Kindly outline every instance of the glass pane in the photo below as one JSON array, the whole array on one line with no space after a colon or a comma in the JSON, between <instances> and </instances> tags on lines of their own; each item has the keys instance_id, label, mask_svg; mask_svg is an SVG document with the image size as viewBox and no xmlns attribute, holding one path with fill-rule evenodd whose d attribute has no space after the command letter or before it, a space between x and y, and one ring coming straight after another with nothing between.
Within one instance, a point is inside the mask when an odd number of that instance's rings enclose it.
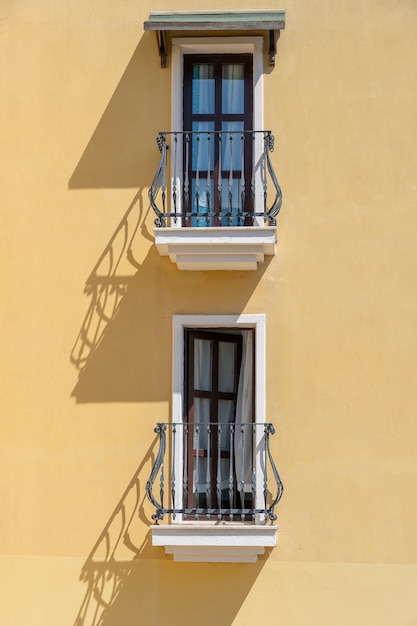
<instances>
[{"instance_id":1,"label":"glass pane","mask_svg":"<svg viewBox=\"0 0 417 626\"><path fill-rule=\"evenodd\" d=\"M207 398L194 398L194 424L200 424L199 432L194 432L195 440L199 444L194 447L204 448L206 447L207 437L207 429L206 427L210 422L211 400ZM197 426L194 426L195 431Z\"/></svg>"},{"instance_id":2,"label":"glass pane","mask_svg":"<svg viewBox=\"0 0 417 626\"><path fill-rule=\"evenodd\" d=\"M232 179L232 182L228 179L222 178L222 214L221 225L225 226L229 225L229 216L232 219L231 226L240 226L243 218L240 216L242 212L241 183L241 179ZM245 193L249 193L247 189Z\"/></svg>"},{"instance_id":3,"label":"glass pane","mask_svg":"<svg viewBox=\"0 0 417 626\"><path fill-rule=\"evenodd\" d=\"M222 424L217 443L221 452L223 453L220 462L220 476L218 476L222 489L228 489L230 485L230 480L234 475L234 436L235 428L232 424L234 420L235 404L233 401L222 401L219 402L219 420Z\"/></svg>"},{"instance_id":4,"label":"glass pane","mask_svg":"<svg viewBox=\"0 0 417 626\"><path fill-rule=\"evenodd\" d=\"M192 227L200 227L198 226L206 227L212 225L213 218L205 217L206 213L213 212L214 198L214 181L211 179L208 186L206 176L198 181L198 187L197 185L197 181L193 178L191 189L192 193L191 202L191 209L193 213L198 213L198 215L193 215L192 220Z\"/></svg>"},{"instance_id":5,"label":"glass pane","mask_svg":"<svg viewBox=\"0 0 417 626\"><path fill-rule=\"evenodd\" d=\"M214 145L215 141L214 136L214 122L201 121L197 122L193 122L192 127L193 134L192 137L192 171L206 171L209 169L213 172L214 162Z\"/></svg>"},{"instance_id":6,"label":"glass pane","mask_svg":"<svg viewBox=\"0 0 417 626\"><path fill-rule=\"evenodd\" d=\"M234 447L235 455L235 471L237 480L241 484L243 481L245 491L251 491L252 487L252 471L253 435L252 424L240 424L236 423Z\"/></svg>"},{"instance_id":7,"label":"glass pane","mask_svg":"<svg viewBox=\"0 0 417 626\"><path fill-rule=\"evenodd\" d=\"M240 114L244 113L244 64L222 64L222 113Z\"/></svg>"},{"instance_id":8,"label":"glass pane","mask_svg":"<svg viewBox=\"0 0 417 626\"><path fill-rule=\"evenodd\" d=\"M218 380L219 391L226 392L235 392L236 366L236 351L237 347L235 343L220 341L219 344L219 382Z\"/></svg>"},{"instance_id":9,"label":"glass pane","mask_svg":"<svg viewBox=\"0 0 417 626\"><path fill-rule=\"evenodd\" d=\"M197 492L205 492L207 487L207 473L209 469L207 460L209 455L211 455L212 441L211 436L208 431L208 427L210 420L211 400L204 398L194 398L194 415L193 438L193 448L196 452L193 458L193 491L195 491L198 484ZM201 502L198 504L202 505L205 504Z\"/></svg>"},{"instance_id":10,"label":"glass pane","mask_svg":"<svg viewBox=\"0 0 417 626\"><path fill-rule=\"evenodd\" d=\"M227 425L233 423L235 418L235 402L232 400L219 400L218 405L218 421L223 424ZM230 434L228 425L222 428L222 450L228 450L228 443L230 440Z\"/></svg>"},{"instance_id":11,"label":"glass pane","mask_svg":"<svg viewBox=\"0 0 417 626\"><path fill-rule=\"evenodd\" d=\"M227 121L222 123L222 170L226 171L231 169L241 171L243 161L244 149L244 142L250 141L250 134L244 134L242 139L242 132L244 129L244 121Z\"/></svg>"},{"instance_id":12,"label":"glass pane","mask_svg":"<svg viewBox=\"0 0 417 626\"><path fill-rule=\"evenodd\" d=\"M194 389L203 390L209 391L212 387L212 341L204 339L194 339ZM195 415L195 421L199 420Z\"/></svg>"},{"instance_id":13,"label":"glass pane","mask_svg":"<svg viewBox=\"0 0 417 626\"><path fill-rule=\"evenodd\" d=\"M214 64L193 64L192 73L192 113L197 114L201 114L214 113L214 105L215 101L214 94L215 89L214 72Z\"/></svg>"}]
</instances>

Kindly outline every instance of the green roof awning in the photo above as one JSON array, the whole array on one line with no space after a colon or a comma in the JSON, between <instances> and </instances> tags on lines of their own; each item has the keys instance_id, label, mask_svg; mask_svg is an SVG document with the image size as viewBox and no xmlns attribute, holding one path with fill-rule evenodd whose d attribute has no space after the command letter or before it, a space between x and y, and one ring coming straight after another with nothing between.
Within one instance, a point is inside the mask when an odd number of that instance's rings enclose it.
<instances>
[{"instance_id":1,"label":"green roof awning","mask_svg":"<svg viewBox=\"0 0 417 626\"><path fill-rule=\"evenodd\" d=\"M166 56L167 52L166 31L189 31L193 32L208 31L269 31L269 47L270 63L274 65L275 51L275 31L285 29L285 11L280 10L244 11L201 11L197 12L179 11L170 11L152 12L148 20L144 22L144 30L156 31L158 40L158 46L161 58L161 67L166 67Z\"/></svg>"},{"instance_id":2,"label":"green roof awning","mask_svg":"<svg viewBox=\"0 0 417 626\"><path fill-rule=\"evenodd\" d=\"M215 30L280 30L285 28L285 11L238 11L234 12L226 11L212 11L190 12L163 11L161 12L154 12L150 14L149 20L144 23L144 30L185 30L192 31Z\"/></svg>"}]
</instances>

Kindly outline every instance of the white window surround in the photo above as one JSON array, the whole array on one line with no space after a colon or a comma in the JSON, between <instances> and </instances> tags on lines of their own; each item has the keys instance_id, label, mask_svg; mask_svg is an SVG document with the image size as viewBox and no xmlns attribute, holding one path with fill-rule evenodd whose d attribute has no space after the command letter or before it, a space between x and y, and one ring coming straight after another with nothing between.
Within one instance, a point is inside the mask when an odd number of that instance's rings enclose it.
<instances>
[{"instance_id":1,"label":"white window surround","mask_svg":"<svg viewBox=\"0 0 417 626\"><path fill-rule=\"evenodd\" d=\"M185 54L237 54L248 53L253 55L253 119L254 129L263 130L263 36L254 36L250 37L211 37L189 38L173 38L172 43L172 74L171 97L171 131L183 130L183 71ZM263 206L262 182L260 168L255 166L255 186L256 190L255 201L256 209ZM262 136L258 136L255 141L255 163L259 163L263 150ZM257 217L257 225L263 226L262 222ZM177 188L180 188L180 177L177 182Z\"/></svg>"},{"instance_id":2,"label":"white window surround","mask_svg":"<svg viewBox=\"0 0 417 626\"><path fill-rule=\"evenodd\" d=\"M258 515L255 523L184 521L177 515L175 522L151 526L152 534L152 544L156 546L164 546L167 554L173 554L176 561L254 562L266 547L274 547L276 543L277 526L266 524L263 516ZM265 422L266 359L265 348L266 318L264 314L240 314L235 315L173 315L172 394L172 422L183 423L184 401L183 395L184 383L184 331L189 328L208 329L255 329L255 418L258 423ZM263 476L259 455L257 459L257 492L259 500L259 508L262 508ZM183 451L181 437L176 440L176 475L182 475L182 465ZM181 509L181 501L177 500L176 505Z\"/></svg>"},{"instance_id":3,"label":"white window surround","mask_svg":"<svg viewBox=\"0 0 417 626\"><path fill-rule=\"evenodd\" d=\"M261 423L265 422L265 394L266 388L265 373L265 340L266 318L264 314L239 314L235 315L173 315L173 322L172 388L173 392L172 401L172 422L182 422L184 411L183 401L184 379L184 330L188 328L209 329L233 328L240 329L255 329L255 420Z\"/></svg>"},{"instance_id":4,"label":"white window surround","mask_svg":"<svg viewBox=\"0 0 417 626\"><path fill-rule=\"evenodd\" d=\"M172 74L171 97L171 127L172 131L183 129L183 60L184 54L236 54L249 53L253 55L253 119L254 129L263 130L263 37L258 36L250 37L210 37L188 38L173 38L172 43ZM262 153L262 138L256 147L258 155Z\"/></svg>"},{"instance_id":5,"label":"white window surround","mask_svg":"<svg viewBox=\"0 0 417 626\"><path fill-rule=\"evenodd\" d=\"M264 226L262 217L257 217L254 226L240 227L187 228L185 233L181 231L181 220L174 226L154 229L156 247L162 256L168 256L182 270L256 270L259 262L264 262L265 255L275 255L276 243L276 226ZM253 130L263 130L263 50L264 40L262 36L239 36L237 37L208 37L172 38L171 131L181 131L183 127L183 67L185 54L234 54L249 53L253 55ZM256 135L254 150L255 176L255 211L263 211L262 159L263 151L263 137ZM176 189L181 188L182 172L178 170L176 178ZM177 210L181 213L181 198L177 197ZM179 147L178 160L182 161Z\"/></svg>"}]
</instances>

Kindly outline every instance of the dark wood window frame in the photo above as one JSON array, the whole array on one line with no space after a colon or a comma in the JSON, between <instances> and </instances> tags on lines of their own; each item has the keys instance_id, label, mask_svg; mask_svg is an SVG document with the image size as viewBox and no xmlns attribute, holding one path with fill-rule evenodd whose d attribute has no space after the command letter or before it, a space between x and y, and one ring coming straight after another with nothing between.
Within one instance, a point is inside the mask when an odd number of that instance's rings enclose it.
<instances>
[{"instance_id":1,"label":"dark wood window frame","mask_svg":"<svg viewBox=\"0 0 417 626\"><path fill-rule=\"evenodd\" d=\"M236 408L242 360L242 346L243 342L242 333L233 329L184 329L185 362L184 391L185 396L184 411L184 421L189 431L187 448L183 451L187 455L188 481L188 500L185 506L190 509L198 508L201 504L196 503L192 487L193 483L193 470L196 457L207 458L207 450L201 449L195 449L192 434L195 422L194 398L205 398L211 401L210 414L210 422L218 424L218 400L230 400L234 402L234 422L236 418ZM194 345L195 339L212 340L212 354L211 391L196 389L194 382ZM233 342L237 347L235 354L235 380L233 392L219 391L219 343L223 342ZM217 477L217 462L218 456L217 439L214 435L212 439L210 473L212 484L210 503L203 503L210 508L222 508L222 504L218 502L214 487ZM255 421L255 339L252 343L252 365L253 369L252 386L252 421ZM221 459L230 458L230 452L221 450ZM255 329L245 329L253 332Z\"/></svg>"},{"instance_id":2,"label":"dark wood window frame","mask_svg":"<svg viewBox=\"0 0 417 626\"><path fill-rule=\"evenodd\" d=\"M183 131L192 131L193 122L213 122L215 133L222 131L222 122L229 122L242 121L245 131L253 130L253 54L189 54L184 55L183 115ZM192 112L192 66L199 63L204 64L214 64L215 96L215 108L214 113L206 113L198 114ZM244 64L244 114L222 113L222 65L228 63ZM245 142L245 168L244 175L247 192L245 200L244 211L249 212L253 209L250 195L252 171L252 143L249 136ZM228 175L228 171L219 172L218 151L218 136L216 133L214 147L214 163L209 176L214 182L218 180L219 175L223 176ZM218 216L220 210L218 194L214 192L213 205L216 216L213 222L214 227L221 225ZM194 174L192 170L192 158L189 158L188 175L190 182L193 178ZM191 192L184 211L190 213L192 204ZM232 173L233 178L240 178L240 169ZM192 219L185 219L184 224L189 227L192 223ZM200 171L201 178L207 178L207 171ZM252 225L251 219L246 216L245 225ZM183 166L185 171L186 165L185 160Z\"/></svg>"}]
</instances>

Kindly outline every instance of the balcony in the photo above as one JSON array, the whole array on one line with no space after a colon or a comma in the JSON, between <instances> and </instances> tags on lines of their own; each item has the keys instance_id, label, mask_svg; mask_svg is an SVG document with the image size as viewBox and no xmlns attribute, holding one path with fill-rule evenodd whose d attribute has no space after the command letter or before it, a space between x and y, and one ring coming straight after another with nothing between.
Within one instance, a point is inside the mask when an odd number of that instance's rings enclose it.
<instances>
[{"instance_id":1,"label":"balcony","mask_svg":"<svg viewBox=\"0 0 417 626\"><path fill-rule=\"evenodd\" d=\"M270 448L270 438L275 432L272 423L237 423L158 423L155 430L159 436L159 450L146 487L147 496L155 509L153 517L155 523L152 527L152 543L156 546L164 546L166 553L173 554L176 561L208 561L253 562L268 547L275 547L277 527L273 523L276 519L275 508L281 497L283 488ZM168 524L158 523L168 515Z\"/></svg>"},{"instance_id":2,"label":"balcony","mask_svg":"<svg viewBox=\"0 0 417 626\"><path fill-rule=\"evenodd\" d=\"M274 148L274 137L270 131L228 131L168 132L159 133L157 142L161 155L159 166L149 191L149 198L156 215L154 232L157 248L162 256L168 256L182 270L256 270L259 263L264 261L266 255L274 255L276 244L276 219L282 205L282 193L269 156Z\"/></svg>"}]
</instances>

